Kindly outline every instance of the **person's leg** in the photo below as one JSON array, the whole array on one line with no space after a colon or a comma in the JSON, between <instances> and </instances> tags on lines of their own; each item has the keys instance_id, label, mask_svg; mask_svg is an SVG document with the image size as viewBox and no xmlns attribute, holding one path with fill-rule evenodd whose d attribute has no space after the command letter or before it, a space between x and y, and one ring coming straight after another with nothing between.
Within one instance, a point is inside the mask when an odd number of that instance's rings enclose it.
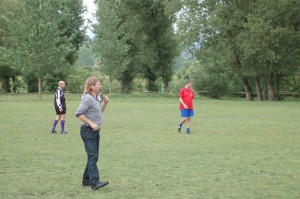
<instances>
[{"instance_id":1,"label":"person's leg","mask_svg":"<svg viewBox=\"0 0 300 199\"><path fill-rule=\"evenodd\" d=\"M107 181L100 181L100 176L98 171L98 183L93 187L91 188L94 190L96 190L100 188L108 185L110 183ZM100 136L98 132L97 134L99 135L99 139L96 139L97 156L98 158L99 156L99 151L100 145L99 147L100 143Z\"/></svg>"},{"instance_id":2,"label":"person's leg","mask_svg":"<svg viewBox=\"0 0 300 199\"><path fill-rule=\"evenodd\" d=\"M66 114L62 114L61 117L61 132L62 134L66 134L68 132L66 131L65 130L65 124Z\"/></svg>"},{"instance_id":3,"label":"person's leg","mask_svg":"<svg viewBox=\"0 0 300 199\"><path fill-rule=\"evenodd\" d=\"M56 120L59 120L57 121L61 120L61 115L59 113L56 117Z\"/></svg>"},{"instance_id":4,"label":"person's leg","mask_svg":"<svg viewBox=\"0 0 300 199\"><path fill-rule=\"evenodd\" d=\"M96 186L99 182L99 173L97 165L98 159L98 146L99 140L100 138L99 133L96 133L91 130L88 130L87 133L87 138L84 143L88 158L88 162L87 162L89 181L90 185L92 188Z\"/></svg>"},{"instance_id":5,"label":"person's leg","mask_svg":"<svg viewBox=\"0 0 300 199\"><path fill-rule=\"evenodd\" d=\"M180 134L182 126L185 122L186 122L187 118L182 118L180 121L179 125L178 126L178 131Z\"/></svg>"},{"instance_id":6,"label":"person's leg","mask_svg":"<svg viewBox=\"0 0 300 199\"><path fill-rule=\"evenodd\" d=\"M191 122L191 117L188 117L187 120L187 127L186 132L188 135L191 131L190 132Z\"/></svg>"},{"instance_id":7,"label":"person's leg","mask_svg":"<svg viewBox=\"0 0 300 199\"><path fill-rule=\"evenodd\" d=\"M187 113L185 109L181 109L183 110L180 110L181 114L181 119L178 126L178 131L180 134L182 126L186 121L187 119Z\"/></svg>"},{"instance_id":8,"label":"person's leg","mask_svg":"<svg viewBox=\"0 0 300 199\"><path fill-rule=\"evenodd\" d=\"M88 186L90 185L88 171L88 154L87 157L87 161L84 171L82 181L82 186ZM85 143L87 138L87 128L81 128L80 131L81 137L83 141L85 147Z\"/></svg>"},{"instance_id":9,"label":"person's leg","mask_svg":"<svg viewBox=\"0 0 300 199\"><path fill-rule=\"evenodd\" d=\"M187 120L187 118L186 117L182 118L181 118L179 125L180 123L181 125L185 123Z\"/></svg>"},{"instance_id":10,"label":"person's leg","mask_svg":"<svg viewBox=\"0 0 300 199\"><path fill-rule=\"evenodd\" d=\"M191 129L190 131L191 125L191 117L194 116L194 111L192 110L188 110L187 125L186 133L188 134L191 133Z\"/></svg>"},{"instance_id":11,"label":"person's leg","mask_svg":"<svg viewBox=\"0 0 300 199\"><path fill-rule=\"evenodd\" d=\"M87 167L85 167L82 180L82 186L89 186L90 185L88 171L88 160L86 166Z\"/></svg>"},{"instance_id":12,"label":"person's leg","mask_svg":"<svg viewBox=\"0 0 300 199\"><path fill-rule=\"evenodd\" d=\"M60 115L57 115L53 123L51 130L52 133L56 133L56 129L55 131L56 127L57 124L60 119Z\"/></svg>"}]
</instances>

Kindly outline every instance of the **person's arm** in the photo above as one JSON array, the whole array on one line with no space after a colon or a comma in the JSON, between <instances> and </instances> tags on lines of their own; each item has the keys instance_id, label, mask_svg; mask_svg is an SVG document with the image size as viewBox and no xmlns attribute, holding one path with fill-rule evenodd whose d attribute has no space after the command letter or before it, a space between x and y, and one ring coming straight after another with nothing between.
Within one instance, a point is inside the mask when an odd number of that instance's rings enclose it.
<instances>
[{"instance_id":1,"label":"person's arm","mask_svg":"<svg viewBox=\"0 0 300 199\"><path fill-rule=\"evenodd\" d=\"M92 128L93 128L94 131L96 131L100 129L100 127L96 124L91 121L87 118L86 119L85 115L81 114L83 115L79 115L78 118L83 122L87 124Z\"/></svg>"},{"instance_id":2,"label":"person's arm","mask_svg":"<svg viewBox=\"0 0 300 199\"><path fill-rule=\"evenodd\" d=\"M181 104L182 104L185 109L188 109L187 105L184 103L182 98L180 96L179 100Z\"/></svg>"},{"instance_id":3,"label":"person's arm","mask_svg":"<svg viewBox=\"0 0 300 199\"><path fill-rule=\"evenodd\" d=\"M182 105L183 105L184 109L188 109L187 105L185 104L183 100L184 94L184 89L181 89L179 93L179 100Z\"/></svg>"},{"instance_id":4,"label":"person's arm","mask_svg":"<svg viewBox=\"0 0 300 199\"><path fill-rule=\"evenodd\" d=\"M79 119L84 123L88 125L94 129L95 131L100 129L99 128L98 125L97 125L86 117L84 114L88 109L90 105L90 102L87 97L86 99L83 95L81 101L81 102L79 106L76 111L75 116Z\"/></svg>"},{"instance_id":5,"label":"person's arm","mask_svg":"<svg viewBox=\"0 0 300 199\"><path fill-rule=\"evenodd\" d=\"M83 96L82 99L82 100L77 110L76 111L76 117L77 117L83 122L93 128L94 131L99 130L99 126L87 118L84 114L87 110L90 104L89 100Z\"/></svg>"},{"instance_id":6,"label":"person's arm","mask_svg":"<svg viewBox=\"0 0 300 199\"><path fill-rule=\"evenodd\" d=\"M103 103L101 103L101 108L102 114L104 112L109 101L109 98L106 96L104 96L103 101Z\"/></svg>"},{"instance_id":7,"label":"person's arm","mask_svg":"<svg viewBox=\"0 0 300 199\"><path fill-rule=\"evenodd\" d=\"M63 111L62 106L60 99L61 95L61 90L59 89L57 89L55 95L55 100L60 112L62 112Z\"/></svg>"}]
</instances>

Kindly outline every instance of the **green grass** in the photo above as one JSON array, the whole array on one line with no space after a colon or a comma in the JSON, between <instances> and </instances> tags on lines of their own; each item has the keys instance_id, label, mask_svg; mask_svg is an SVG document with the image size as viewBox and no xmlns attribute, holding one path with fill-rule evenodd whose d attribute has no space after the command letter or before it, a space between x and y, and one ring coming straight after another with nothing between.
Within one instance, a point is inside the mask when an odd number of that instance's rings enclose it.
<instances>
[{"instance_id":1,"label":"green grass","mask_svg":"<svg viewBox=\"0 0 300 199\"><path fill-rule=\"evenodd\" d=\"M195 100L195 116L192 120L192 134L188 136L184 133L178 134L176 130L179 119L178 99L165 97L119 96L111 96L111 100L104 114L104 124L101 133L100 159L98 164L102 180L110 180L110 185L95 192L81 187L81 178L87 157L79 133L80 121L73 115L80 101L80 95L68 94L67 99L68 106L66 128L70 133L66 135L50 135L50 129L55 115L53 107L52 95L44 95L42 101L37 100L36 95L26 95L0 96L0 154L0 198L107 198L111 199L128 198L154 198L183 199L206 198L210 199L249 198L300 198L300 101L266 102L249 102L239 99L229 99L215 100L199 98Z\"/></svg>"}]
</instances>

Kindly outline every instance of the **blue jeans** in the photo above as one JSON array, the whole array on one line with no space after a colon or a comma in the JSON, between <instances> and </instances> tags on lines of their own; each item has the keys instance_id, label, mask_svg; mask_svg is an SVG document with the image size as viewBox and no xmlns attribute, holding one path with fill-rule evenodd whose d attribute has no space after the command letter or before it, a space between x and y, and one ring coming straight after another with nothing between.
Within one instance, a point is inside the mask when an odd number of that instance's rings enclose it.
<instances>
[{"instance_id":1,"label":"blue jeans","mask_svg":"<svg viewBox=\"0 0 300 199\"><path fill-rule=\"evenodd\" d=\"M99 152L100 136L99 131L95 131L90 127L85 126L81 126L80 132L82 140L83 140L85 149L87 154L87 163L84 171L82 183L88 183L92 187L96 186L99 181L99 173L97 165L98 160L99 156Z\"/></svg>"}]
</instances>

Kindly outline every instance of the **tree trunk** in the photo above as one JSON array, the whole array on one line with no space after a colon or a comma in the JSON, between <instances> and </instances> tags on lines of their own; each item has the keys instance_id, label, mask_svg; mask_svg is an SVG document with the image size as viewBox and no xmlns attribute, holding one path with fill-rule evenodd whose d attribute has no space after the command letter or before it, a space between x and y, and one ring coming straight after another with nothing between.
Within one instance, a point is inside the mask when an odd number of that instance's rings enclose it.
<instances>
[{"instance_id":1,"label":"tree trunk","mask_svg":"<svg viewBox=\"0 0 300 199\"><path fill-rule=\"evenodd\" d=\"M274 89L271 81L271 77L268 77L267 81L268 83L268 100L270 101L274 101L275 100Z\"/></svg>"},{"instance_id":2,"label":"tree trunk","mask_svg":"<svg viewBox=\"0 0 300 199\"><path fill-rule=\"evenodd\" d=\"M8 89L7 88L7 82L5 78L1 78L1 86L2 84L1 88L2 86L2 91L3 93L7 93Z\"/></svg>"},{"instance_id":3,"label":"tree trunk","mask_svg":"<svg viewBox=\"0 0 300 199\"><path fill-rule=\"evenodd\" d=\"M268 87L267 80L268 79L264 78L263 83L263 98L264 100L268 100Z\"/></svg>"},{"instance_id":4,"label":"tree trunk","mask_svg":"<svg viewBox=\"0 0 300 199\"><path fill-rule=\"evenodd\" d=\"M42 100L42 79L39 75L38 80L38 95L40 100Z\"/></svg>"},{"instance_id":5,"label":"tree trunk","mask_svg":"<svg viewBox=\"0 0 300 199\"><path fill-rule=\"evenodd\" d=\"M120 83L120 89L121 93L124 93L125 91L125 84L123 80L121 80Z\"/></svg>"},{"instance_id":6,"label":"tree trunk","mask_svg":"<svg viewBox=\"0 0 300 199\"><path fill-rule=\"evenodd\" d=\"M255 81L255 85L258 99L261 101L263 101L263 97L261 85L260 80L261 79L257 76L256 75Z\"/></svg>"},{"instance_id":7,"label":"tree trunk","mask_svg":"<svg viewBox=\"0 0 300 199\"><path fill-rule=\"evenodd\" d=\"M278 96L279 88L279 76L277 72L274 72L274 92L276 100L279 100L279 94Z\"/></svg>"},{"instance_id":8,"label":"tree trunk","mask_svg":"<svg viewBox=\"0 0 300 199\"><path fill-rule=\"evenodd\" d=\"M169 83L167 81L163 83L164 89L165 94L166 93L169 92Z\"/></svg>"},{"instance_id":9,"label":"tree trunk","mask_svg":"<svg viewBox=\"0 0 300 199\"><path fill-rule=\"evenodd\" d=\"M274 72L273 72L268 76L267 80L268 92L268 97L269 101L277 101L278 99L278 81L277 74Z\"/></svg>"},{"instance_id":10,"label":"tree trunk","mask_svg":"<svg viewBox=\"0 0 300 199\"><path fill-rule=\"evenodd\" d=\"M18 92L18 88L16 84L16 80L17 81L15 76L13 76L11 77L12 81L12 90L15 94L16 93Z\"/></svg>"},{"instance_id":11,"label":"tree trunk","mask_svg":"<svg viewBox=\"0 0 300 199\"><path fill-rule=\"evenodd\" d=\"M233 63L237 72L238 75L242 82L244 90L245 90L246 94L246 99L250 101L253 101L253 96L252 91L247 78L243 75L241 69L242 71L242 66L240 60L239 61L239 56L235 51L234 49L232 56L233 54Z\"/></svg>"},{"instance_id":12,"label":"tree trunk","mask_svg":"<svg viewBox=\"0 0 300 199\"><path fill-rule=\"evenodd\" d=\"M245 90L246 94L246 99L250 101L253 101L253 97L252 90L248 82L248 79L244 77L240 77L242 81L244 90Z\"/></svg>"}]
</instances>

